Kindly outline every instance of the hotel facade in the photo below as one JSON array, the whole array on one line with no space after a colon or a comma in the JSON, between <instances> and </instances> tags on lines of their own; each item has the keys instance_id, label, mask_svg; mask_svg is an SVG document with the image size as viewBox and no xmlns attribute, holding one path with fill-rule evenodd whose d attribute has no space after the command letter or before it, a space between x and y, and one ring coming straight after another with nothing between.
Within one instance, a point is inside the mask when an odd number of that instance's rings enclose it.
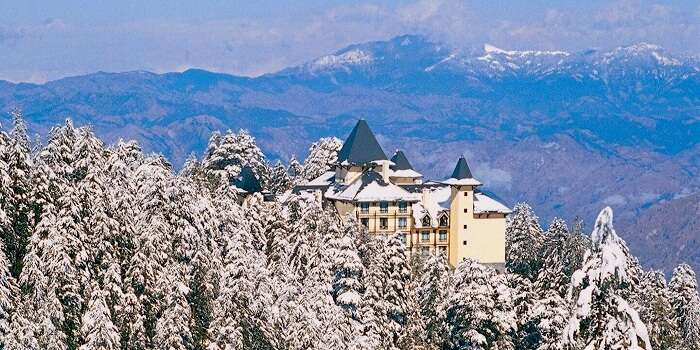
<instances>
[{"instance_id":1,"label":"hotel facade","mask_svg":"<svg viewBox=\"0 0 700 350\"><path fill-rule=\"evenodd\" d=\"M459 158L450 177L441 181L426 181L421 174L414 169L403 152L398 149L389 160L366 122L360 119L339 151L337 163L329 165L330 169L321 176L295 188L294 192L312 195L324 204L334 206L341 217L353 216L373 234L383 235L398 234L404 242L408 254L444 253L452 267L468 257L483 264L502 269L505 262L505 236L506 216L511 212L509 208L479 189L482 183L474 178L464 157Z\"/></svg>"}]
</instances>

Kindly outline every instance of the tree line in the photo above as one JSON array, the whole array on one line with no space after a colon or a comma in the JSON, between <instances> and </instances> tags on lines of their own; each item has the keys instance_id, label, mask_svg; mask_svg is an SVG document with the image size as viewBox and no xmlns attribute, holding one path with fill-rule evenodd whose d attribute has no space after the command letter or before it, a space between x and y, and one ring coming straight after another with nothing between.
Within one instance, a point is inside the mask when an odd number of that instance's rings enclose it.
<instances>
[{"instance_id":1,"label":"tree line","mask_svg":"<svg viewBox=\"0 0 700 350\"><path fill-rule=\"evenodd\" d=\"M371 236L353 217L341 218L331 209L287 192L294 184L320 176L337 155L341 140L329 137L313 144L303 164L295 160L271 165L246 131L213 134L202 158L191 157L178 173L162 155L145 153L134 141L106 145L87 127L74 127L70 121L53 129L44 145L30 143L21 113L13 112L14 127L0 133L0 349L281 349L700 349L700 304L695 273L685 264L675 269L669 284L660 271L644 271L612 226L612 210L603 209L589 236L580 220L571 225L557 218L544 230L530 207L519 203L508 221L506 273L499 273L469 259L452 268L441 255L407 255L398 236ZM244 208L230 183L244 165L251 167L265 188L286 200L266 203L259 194L252 197Z\"/></svg>"}]
</instances>

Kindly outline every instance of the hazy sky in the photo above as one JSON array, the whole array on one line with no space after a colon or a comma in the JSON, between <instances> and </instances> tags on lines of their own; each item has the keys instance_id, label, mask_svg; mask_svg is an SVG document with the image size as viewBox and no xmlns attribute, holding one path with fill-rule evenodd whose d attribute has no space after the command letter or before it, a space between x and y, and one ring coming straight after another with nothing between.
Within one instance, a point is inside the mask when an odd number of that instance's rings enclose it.
<instances>
[{"instance_id":1,"label":"hazy sky","mask_svg":"<svg viewBox=\"0 0 700 350\"><path fill-rule=\"evenodd\" d=\"M192 67L243 75L256 75L281 69L339 49L348 44L372 40L380 40L407 33L424 34L459 48L488 42L507 49L554 49L579 50L593 47L606 48L643 41L661 45L673 53L697 55L700 51L700 0L682 0L662 2L625 0L615 1L514 1L492 0L475 1L425 0L397 1L331 1L205 0L196 1L162 0L78 1L0 0L0 80L42 82L67 76L103 71L147 70L156 72L179 71Z\"/></svg>"}]
</instances>

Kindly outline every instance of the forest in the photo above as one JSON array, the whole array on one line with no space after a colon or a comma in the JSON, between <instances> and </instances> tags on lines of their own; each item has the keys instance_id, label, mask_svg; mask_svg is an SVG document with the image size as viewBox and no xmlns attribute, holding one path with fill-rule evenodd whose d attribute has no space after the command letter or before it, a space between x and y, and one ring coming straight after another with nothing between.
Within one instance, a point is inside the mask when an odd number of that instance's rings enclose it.
<instances>
[{"instance_id":1,"label":"forest","mask_svg":"<svg viewBox=\"0 0 700 350\"><path fill-rule=\"evenodd\" d=\"M669 280L661 271L645 271L613 227L613 210L605 207L594 224L555 218L544 229L534 211L525 202L516 205L507 225L506 272L500 273L468 259L451 268L442 255L408 255L399 236L371 236L353 217L345 218L309 199L289 193L293 185L317 177L332 163L341 144L337 138L324 138L313 144L303 162L270 163L247 131L214 133L203 156L192 156L178 172L162 155L145 153L136 142L122 141L106 146L89 127L75 127L69 120L53 128L45 142L31 141L21 112L13 111L13 125L0 131L0 349L96 350L185 349L229 350L238 349L572 349L700 349L700 300L695 272L684 263L673 270ZM279 198L267 203L257 193L243 207L231 182L245 165L251 167L264 187Z\"/></svg>"}]
</instances>

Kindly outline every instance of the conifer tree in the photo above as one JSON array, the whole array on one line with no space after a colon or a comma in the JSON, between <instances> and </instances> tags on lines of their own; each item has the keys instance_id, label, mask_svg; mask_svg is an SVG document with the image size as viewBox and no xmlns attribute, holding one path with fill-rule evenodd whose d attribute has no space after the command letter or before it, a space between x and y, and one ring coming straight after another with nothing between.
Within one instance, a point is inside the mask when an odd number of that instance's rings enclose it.
<instances>
[{"instance_id":1,"label":"conifer tree","mask_svg":"<svg viewBox=\"0 0 700 350\"><path fill-rule=\"evenodd\" d=\"M288 174L287 168L278 160L274 167L271 170L268 188L269 191L274 194L281 194L291 189L293 185L293 181Z\"/></svg>"},{"instance_id":2,"label":"conifer tree","mask_svg":"<svg viewBox=\"0 0 700 350\"><path fill-rule=\"evenodd\" d=\"M309 153L305 159L303 169L303 173L302 177L307 180L315 179L330 169L330 165L337 162L337 155L342 146L342 141L339 139L334 137L320 138L317 142L313 143L309 149Z\"/></svg>"},{"instance_id":3,"label":"conifer tree","mask_svg":"<svg viewBox=\"0 0 700 350\"><path fill-rule=\"evenodd\" d=\"M86 311L82 318L81 332L83 336L84 342L79 349L82 350L113 350L120 349L120 337L118 329L113 323L111 313L107 305L106 300L108 293L101 290L95 286L92 290L92 295Z\"/></svg>"},{"instance_id":4,"label":"conifer tree","mask_svg":"<svg viewBox=\"0 0 700 350\"><path fill-rule=\"evenodd\" d=\"M513 215L506 229L506 266L509 272L518 274L531 280L536 278L543 263L542 262L541 248L543 244L543 234L537 218L530 206L524 203L520 203L515 206Z\"/></svg>"},{"instance_id":5,"label":"conifer tree","mask_svg":"<svg viewBox=\"0 0 700 350\"><path fill-rule=\"evenodd\" d=\"M672 278L669 286L672 294L671 301L675 315L675 319L681 331L682 343L687 349L694 350L700 349L700 297L698 294L698 286L695 272L688 264L682 264L674 269Z\"/></svg>"},{"instance_id":6,"label":"conifer tree","mask_svg":"<svg viewBox=\"0 0 700 350\"><path fill-rule=\"evenodd\" d=\"M410 268L405 253L403 244L397 235L377 240L383 240L377 250L378 256L370 262L366 284L366 306L363 311L365 319L365 329L364 333L372 344L378 344L383 348L393 349L398 347L399 340L403 337L408 316L408 295L411 276Z\"/></svg>"},{"instance_id":7,"label":"conifer tree","mask_svg":"<svg viewBox=\"0 0 700 350\"><path fill-rule=\"evenodd\" d=\"M229 130L225 135L214 134L210 140L203 162L204 168L211 172L228 180L233 179L238 175L243 167L247 165L251 168L263 187L266 188L270 178L270 171L266 159L264 155L257 145L254 137L249 134L246 130L240 130L237 134Z\"/></svg>"},{"instance_id":8,"label":"conifer tree","mask_svg":"<svg viewBox=\"0 0 700 350\"><path fill-rule=\"evenodd\" d=\"M425 325L425 332L428 343L438 346L444 342L447 331L446 316L447 301L450 297L451 285L452 284L450 269L445 256L440 254L431 254L427 258L416 289L417 300L423 324Z\"/></svg>"},{"instance_id":9,"label":"conifer tree","mask_svg":"<svg viewBox=\"0 0 700 350\"><path fill-rule=\"evenodd\" d=\"M469 259L459 263L455 272L453 290L450 298L447 303L448 307L446 312L447 322L449 326L448 339L444 348L449 349L491 348L504 349L513 349L514 347L511 335L517 328L517 323L512 301L513 297L505 276L496 274L495 270L490 269Z\"/></svg>"},{"instance_id":10,"label":"conifer tree","mask_svg":"<svg viewBox=\"0 0 700 350\"><path fill-rule=\"evenodd\" d=\"M0 241L0 348L3 348L5 343L5 339L10 331L10 323L11 317L15 310L19 295L19 291L15 280L10 271L10 264L4 253L5 250Z\"/></svg>"},{"instance_id":11,"label":"conifer tree","mask_svg":"<svg viewBox=\"0 0 700 350\"><path fill-rule=\"evenodd\" d=\"M31 213L32 171L31 150L27 132L27 128L22 114L18 109L10 112L13 120L14 126L8 137L4 160L9 178L9 190L4 195L8 204L6 208L10 226L5 238L5 247L11 267L10 271L14 277L18 278L21 271L23 257L26 252L26 247L32 229L31 224Z\"/></svg>"},{"instance_id":12,"label":"conifer tree","mask_svg":"<svg viewBox=\"0 0 700 350\"><path fill-rule=\"evenodd\" d=\"M189 273L183 265L176 263L172 263L166 270L159 282L159 289L163 291L165 299L163 312L157 320L153 342L156 349L169 350L187 350L193 348L193 339L190 327L191 327L192 317L190 308L187 302L187 296L190 292L188 285L187 276Z\"/></svg>"},{"instance_id":13,"label":"conifer tree","mask_svg":"<svg viewBox=\"0 0 700 350\"><path fill-rule=\"evenodd\" d=\"M591 238L593 243L592 247L585 255L583 267L574 273L571 287L568 294L573 311L565 331L564 344L567 349L578 349L582 348L601 349L615 348L622 349L651 349L647 328L641 320L638 313L629 302L636 287L637 279L637 267L624 242L616 233L612 225L613 212L609 207L602 210L597 219Z\"/></svg>"},{"instance_id":14,"label":"conifer tree","mask_svg":"<svg viewBox=\"0 0 700 350\"><path fill-rule=\"evenodd\" d=\"M644 274L639 287L639 292L636 294L640 317L647 327L651 344L654 349L680 349L681 336L679 330L679 326L675 317L669 317L669 311L673 309L671 302L671 293L666 284L666 279L662 272L658 271L650 271Z\"/></svg>"}]
</instances>

